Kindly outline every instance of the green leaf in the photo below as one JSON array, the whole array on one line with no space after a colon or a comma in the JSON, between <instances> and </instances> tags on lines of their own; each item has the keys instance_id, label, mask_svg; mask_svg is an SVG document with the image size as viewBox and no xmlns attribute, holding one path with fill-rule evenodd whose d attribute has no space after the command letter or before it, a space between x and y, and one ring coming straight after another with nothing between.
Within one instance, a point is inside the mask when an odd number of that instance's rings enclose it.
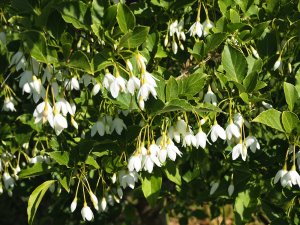
<instances>
[{"instance_id":1,"label":"green leaf","mask_svg":"<svg viewBox=\"0 0 300 225\"><path fill-rule=\"evenodd\" d=\"M70 58L70 62L68 64L69 67L76 68L88 73L93 74L93 70L92 72L88 57L87 56L84 52L80 51L76 51Z\"/></svg>"},{"instance_id":2,"label":"green leaf","mask_svg":"<svg viewBox=\"0 0 300 225\"><path fill-rule=\"evenodd\" d=\"M38 61L48 63L47 58L47 53L46 40L45 36L41 33L36 31L26 31L21 34L21 36L22 38L25 43L26 47L29 49L31 56L37 60Z\"/></svg>"},{"instance_id":3,"label":"green leaf","mask_svg":"<svg viewBox=\"0 0 300 225\"><path fill-rule=\"evenodd\" d=\"M152 114L158 115L163 113L175 111L191 111L193 110L193 106L185 100L181 99L174 99L169 102L162 108L158 110L153 112Z\"/></svg>"},{"instance_id":4,"label":"green leaf","mask_svg":"<svg viewBox=\"0 0 300 225\"><path fill-rule=\"evenodd\" d=\"M120 3L119 2L117 9L117 21L122 32L125 33L129 32L129 31L134 29L136 22L135 16L134 15L128 7L127 5Z\"/></svg>"},{"instance_id":5,"label":"green leaf","mask_svg":"<svg viewBox=\"0 0 300 225\"><path fill-rule=\"evenodd\" d=\"M166 87L166 101L170 101L170 100L178 98L178 86L177 82L175 78L171 76L168 81Z\"/></svg>"},{"instance_id":6,"label":"green leaf","mask_svg":"<svg viewBox=\"0 0 300 225\"><path fill-rule=\"evenodd\" d=\"M162 178L161 176L154 173L150 174L147 173L142 179L142 190L144 195L148 202L152 205L154 205L159 195L161 188L162 182Z\"/></svg>"},{"instance_id":7,"label":"green leaf","mask_svg":"<svg viewBox=\"0 0 300 225\"><path fill-rule=\"evenodd\" d=\"M55 181L56 180L50 180L48 181L47 181L38 186L31 194L28 201L27 213L28 215L28 223L31 224L32 224L37 210L40 203L42 199L46 192L49 188Z\"/></svg>"},{"instance_id":8,"label":"green leaf","mask_svg":"<svg viewBox=\"0 0 300 225\"><path fill-rule=\"evenodd\" d=\"M68 166L69 160L69 153L65 151L64 152L60 151L54 151L49 153L50 157L54 160L60 165Z\"/></svg>"},{"instance_id":9,"label":"green leaf","mask_svg":"<svg viewBox=\"0 0 300 225\"><path fill-rule=\"evenodd\" d=\"M206 75L201 73L194 73L182 79L178 80L179 87L178 85L179 94L188 97L193 96L197 94L202 91L204 86Z\"/></svg>"},{"instance_id":10,"label":"green leaf","mask_svg":"<svg viewBox=\"0 0 300 225\"><path fill-rule=\"evenodd\" d=\"M85 163L92 166L96 169L99 169L100 167L96 160L94 159L95 158L89 155L86 160Z\"/></svg>"},{"instance_id":11,"label":"green leaf","mask_svg":"<svg viewBox=\"0 0 300 225\"><path fill-rule=\"evenodd\" d=\"M239 215L241 220L243 221L244 217L244 213L245 209L249 206L250 201L250 197L249 190L247 190L243 192L240 192L235 200L234 208L235 212Z\"/></svg>"},{"instance_id":12,"label":"green leaf","mask_svg":"<svg viewBox=\"0 0 300 225\"><path fill-rule=\"evenodd\" d=\"M59 179L59 181L63 188L69 193L70 191L70 189L67 178L65 175L63 178Z\"/></svg>"},{"instance_id":13,"label":"green leaf","mask_svg":"<svg viewBox=\"0 0 300 225\"><path fill-rule=\"evenodd\" d=\"M298 93L294 85L290 84L291 83L284 82L284 92L286 101L288 105L290 111L293 111L294 107L294 105L298 99Z\"/></svg>"},{"instance_id":14,"label":"green leaf","mask_svg":"<svg viewBox=\"0 0 300 225\"><path fill-rule=\"evenodd\" d=\"M44 174L49 173L54 170L48 164L44 163L37 163L32 166L25 169L21 170L19 174L19 178L27 178Z\"/></svg>"},{"instance_id":15,"label":"green leaf","mask_svg":"<svg viewBox=\"0 0 300 225\"><path fill-rule=\"evenodd\" d=\"M122 37L119 43L119 48L123 47L128 48L136 48L138 47L145 42L149 31L149 27L143 26L136 26L134 30L129 32Z\"/></svg>"},{"instance_id":16,"label":"green leaf","mask_svg":"<svg viewBox=\"0 0 300 225\"><path fill-rule=\"evenodd\" d=\"M258 115L253 121L254 122L262 123L263 124L280 131L283 132L284 132L284 130L281 123L281 112L277 110L273 109L269 109L269 110L263 112Z\"/></svg>"},{"instance_id":17,"label":"green leaf","mask_svg":"<svg viewBox=\"0 0 300 225\"><path fill-rule=\"evenodd\" d=\"M298 116L295 113L287 111L284 111L282 114L282 122L284 129L286 132L287 133L292 133L293 130L298 128L298 127L300 123Z\"/></svg>"},{"instance_id":18,"label":"green leaf","mask_svg":"<svg viewBox=\"0 0 300 225\"><path fill-rule=\"evenodd\" d=\"M247 93L251 93L256 87L257 82L258 78L258 73L254 72L253 72L249 74L248 74L244 80L243 79L243 84L245 88Z\"/></svg>"},{"instance_id":19,"label":"green leaf","mask_svg":"<svg viewBox=\"0 0 300 225\"><path fill-rule=\"evenodd\" d=\"M168 179L176 184L180 186L182 182L180 173L178 168L173 162L167 161L167 163L166 163L164 171Z\"/></svg>"},{"instance_id":20,"label":"green leaf","mask_svg":"<svg viewBox=\"0 0 300 225\"><path fill-rule=\"evenodd\" d=\"M88 10L88 7L84 2L80 1L71 1L69 2L65 2L61 4L58 6L58 10L60 11L62 16L65 21L65 22L70 23L76 28L78 29L82 29L89 30L88 26L86 25L90 23L86 14Z\"/></svg>"},{"instance_id":21,"label":"green leaf","mask_svg":"<svg viewBox=\"0 0 300 225\"><path fill-rule=\"evenodd\" d=\"M222 53L222 63L227 75L230 80L235 81L241 83L245 77L247 73L247 63L246 59L242 53L236 49L230 46L226 45Z\"/></svg>"},{"instance_id":22,"label":"green leaf","mask_svg":"<svg viewBox=\"0 0 300 225\"><path fill-rule=\"evenodd\" d=\"M206 53L210 52L214 50L226 39L227 35L226 33L215 33L210 35L206 38L207 42L205 46L205 51Z\"/></svg>"}]
</instances>

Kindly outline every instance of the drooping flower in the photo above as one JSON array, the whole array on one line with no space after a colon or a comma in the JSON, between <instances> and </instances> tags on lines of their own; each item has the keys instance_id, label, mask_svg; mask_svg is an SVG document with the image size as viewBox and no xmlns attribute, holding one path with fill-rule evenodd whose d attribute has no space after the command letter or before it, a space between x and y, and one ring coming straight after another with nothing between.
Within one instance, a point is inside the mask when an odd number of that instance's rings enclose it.
<instances>
[{"instance_id":1,"label":"drooping flower","mask_svg":"<svg viewBox=\"0 0 300 225\"><path fill-rule=\"evenodd\" d=\"M71 107L70 103L63 98L58 98L60 99L56 102L55 106L56 105L57 112L59 113L61 112L63 116L67 116L67 113L71 114L69 115L74 115L73 111Z\"/></svg>"},{"instance_id":2,"label":"drooping flower","mask_svg":"<svg viewBox=\"0 0 300 225\"><path fill-rule=\"evenodd\" d=\"M274 184L276 184L279 180L281 181L281 185L284 187L285 187L287 182L284 176L288 171L286 170L286 166L284 166L283 169L279 170L276 174L274 180Z\"/></svg>"},{"instance_id":3,"label":"drooping flower","mask_svg":"<svg viewBox=\"0 0 300 225\"><path fill-rule=\"evenodd\" d=\"M196 21L190 28L188 32L191 34L189 35L194 37L196 35L200 38L202 36L203 30L203 25L198 21Z\"/></svg>"},{"instance_id":4,"label":"drooping flower","mask_svg":"<svg viewBox=\"0 0 300 225\"><path fill-rule=\"evenodd\" d=\"M213 195L218 188L220 183L217 181L213 181L215 182L211 182L210 196L211 195Z\"/></svg>"},{"instance_id":5,"label":"drooping flower","mask_svg":"<svg viewBox=\"0 0 300 225\"><path fill-rule=\"evenodd\" d=\"M79 82L77 78L75 77L70 78L72 79L65 79L64 84L65 88L70 91L74 89L75 90L80 90Z\"/></svg>"},{"instance_id":6,"label":"drooping flower","mask_svg":"<svg viewBox=\"0 0 300 225\"><path fill-rule=\"evenodd\" d=\"M247 155L247 148L245 144L246 143L241 143L237 144L237 145L233 147L232 152L232 159L235 160L241 155L242 158L245 162Z\"/></svg>"},{"instance_id":7,"label":"drooping flower","mask_svg":"<svg viewBox=\"0 0 300 225\"><path fill-rule=\"evenodd\" d=\"M72 213L73 212L76 210L77 204L77 197L75 197L71 204L70 208Z\"/></svg>"},{"instance_id":8,"label":"drooping flower","mask_svg":"<svg viewBox=\"0 0 300 225\"><path fill-rule=\"evenodd\" d=\"M25 56L24 56L23 52L18 51L18 52L13 55L11 59L11 61L9 67L13 66L11 65L16 65L16 70L19 71L20 69L24 69L22 70L25 71L27 65Z\"/></svg>"},{"instance_id":9,"label":"drooping flower","mask_svg":"<svg viewBox=\"0 0 300 225\"><path fill-rule=\"evenodd\" d=\"M204 95L204 100L202 100L206 103L209 103L215 106L217 106L217 99L216 95L212 92L211 88L209 85L207 93Z\"/></svg>"},{"instance_id":10,"label":"drooping flower","mask_svg":"<svg viewBox=\"0 0 300 225\"><path fill-rule=\"evenodd\" d=\"M281 63L281 56L279 56L279 57L275 63L273 67L273 69L274 71L278 69L280 67Z\"/></svg>"},{"instance_id":11,"label":"drooping flower","mask_svg":"<svg viewBox=\"0 0 300 225\"><path fill-rule=\"evenodd\" d=\"M203 24L203 36L205 37L209 34L210 28L211 30L214 26L214 23L212 22L207 18Z\"/></svg>"},{"instance_id":12,"label":"drooping flower","mask_svg":"<svg viewBox=\"0 0 300 225\"><path fill-rule=\"evenodd\" d=\"M4 101L4 103L2 109L4 111L16 111L15 107L14 106L14 102L15 102L13 98L14 97L6 97Z\"/></svg>"},{"instance_id":13,"label":"drooping flower","mask_svg":"<svg viewBox=\"0 0 300 225\"><path fill-rule=\"evenodd\" d=\"M207 137L206 132L205 134L202 130L198 130L200 131L195 135L196 142L196 146L194 147L199 148L199 146L203 149L205 149L207 141Z\"/></svg>"},{"instance_id":14,"label":"drooping flower","mask_svg":"<svg viewBox=\"0 0 300 225\"><path fill-rule=\"evenodd\" d=\"M13 188L14 186L15 181L14 180L9 173L5 172L4 172L2 176L4 185L7 190L10 188Z\"/></svg>"},{"instance_id":15,"label":"drooping flower","mask_svg":"<svg viewBox=\"0 0 300 225\"><path fill-rule=\"evenodd\" d=\"M139 89L141 84L140 85L140 81L136 76L132 75L131 75L127 83L127 88L128 92L132 95L134 95L136 89L137 90Z\"/></svg>"},{"instance_id":16,"label":"drooping flower","mask_svg":"<svg viewBox=\"0 0 300 225\"><path fill-rule=\"evenodd\" d=\"M258 148L259 149L260 149L260 145L257 139L253 136L248 136L246 139L246 146L251 148L250 149L254 154Z\"/></svg>"},{"instance_id":17,"label":"drooping flower","mask_svg":"<svg viewBox=\"0 0 300 225\"><path fill-rule=\"evenodd\" d=\"M100 136L104 136L105 132L105 125L103 121L103 119L99 120L92 126L91 133L92 138L96 133L97 131Z\"/></svg>"},{"instance_id":18,"label":"drooping flower","mask_svg":"<svg viewBox=\"0 0 300 225\"><path fill-rule=\"evenodd\" d=\"M241 136L239 128L236 124L234 124L232 120L231 120L229 125L227 126L226 131L227 139L229 140L233 139L231 138L234 137L238 139Z\"/></svg>"},{"instance_id":19,"label":"drooping flower","mask_svg":"<svg viewBox=\"0 0 300 225\"><path fill-rule=\"evenodd\" d=\"M98 200L94 193L90 191L89 192L90 198L93 204L94 208L98 211L99 209L98 204Z\"/></svg>"},{"instance_id":20,"label":"drooping flower","mask_svg":"<svg viewBox=\"0 0 300 225\"><path fill-rule=\"evenodd\" d=\"M56 135L61 135L59 134L63 131L62 130L68 127L68 124L66 118L59 113L58 112L54 112L53 125L53 127L55 131Z\"/></svg>"},{"instance_id":21,"label":"drooping flower","mask_svg":"<svg viewBox=\"0 0 300 225\"><path fill-rule=\"evenodd\" d=\"M290 171L289 171L282 177L284 186L288 186L292 187L294 185L298 185L300 188L300 176L296 170L295 166L293 166Z\"/></svg>"},{"instance_id":22,"label":"drooping flower","mask_svg":"<svg viewBox=\"0 0 300 225\"><path fill-rule=\"evenodd\" d=\"M50 104L49 105L47 98L46 100L40 103L36 108L33 113L33 115L35 118L35 123L41 123L39 122L45 123L47 120L52 128L54 127L54 119L53 110Z\"/></svg>"},{"instance_id":23,"label":"drooping flower","mask_svg":"<svg viewBox=\"0 0 300 225\"><path fill-rule=\"evenodd\" d=\"M128 165L128 170L131 171L136 170L134 171L139 172L141 170L142 164L142 158L141 154L138 153L133 155L129 158Z\"/></svg>"},{"instance_id":24,"label":"drooping flower","mask_svg":"<svg viewBox=\"0 0 300 225\"><path fill-rule=\"evenodd\" d=\"M119 92L126 92L126 82L124 78L122 77L117 73L115 78L110 85L110 88L109 89L111 94L113 98L117 98L119 94Z\"/></svg>"},{"instance_id":25,"label":"drooping flower","mask_svg":"<svg viewBox=\"0 0 300 225\"><path fill-rule=\"evenodd\" d=\"M118 117L116 117L112 122L112 127L111 129L116 131L117 133L117 134L121 135L123 129L127 129L127 127L124 122L123 120Z\"/></svg>"},{"instance_id":26,"label":"drooping flower","mask_svg":"<svg viewBox=\"0 0 300 225\"><path fill-rule=\"evenodd\" d=\"M216 123L212 126L211 130L211 134L210 135L212 142L214 142L219 138L223 139L224 141L226 138L226 134L225 130L218 124Z\"/></svg>"},{"instance_id":27,"label":"drooping flower","mask_svg":"<svg viewBox=\"0 0 300 225\"><path fill-rule=\"evenodd\" d=\"M84 221L88 220L86 221L91 221L94 217L93 213L89 206L88 207L86 203L84 203L84 207L82 208L81 213L83 219Z\"/></svg>"}]
</instances>

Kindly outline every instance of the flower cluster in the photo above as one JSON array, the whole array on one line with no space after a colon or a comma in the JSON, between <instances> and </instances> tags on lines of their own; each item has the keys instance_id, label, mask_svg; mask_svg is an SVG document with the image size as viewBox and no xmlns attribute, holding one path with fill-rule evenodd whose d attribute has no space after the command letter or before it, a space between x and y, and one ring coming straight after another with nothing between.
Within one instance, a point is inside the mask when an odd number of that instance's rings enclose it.
<instances>
[{"instance_id":1,"label":"flower cluster","mask_svg":"<svg viewBox=\"0 0 300 225\"><path fill-rule=\"evenodd\" d=\"M106 134L112 134L113 131L117 131L115 132L120 136L123 130L123 129L127 129L127 128L123 120L118 117L115 117L114 119L110 116L109 115L105 115L105 116L99 118L97 122L92 126L91 130L91 134L92 138L97 132L100 136L104 136Z\"/></svg>"}]
</instances>

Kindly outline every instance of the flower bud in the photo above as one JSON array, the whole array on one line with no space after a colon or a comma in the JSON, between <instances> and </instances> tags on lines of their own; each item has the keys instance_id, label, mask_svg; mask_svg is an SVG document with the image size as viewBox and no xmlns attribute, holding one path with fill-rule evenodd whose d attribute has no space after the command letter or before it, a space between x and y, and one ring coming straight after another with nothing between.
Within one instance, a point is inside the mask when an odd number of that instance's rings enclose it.
<instances>
[{"instance_id":1,"label":"flower bud","mask_svg":"<svg viewBox=\"0 0 300 225\"><path fill-rule=\"evenodd\" d=\"M279 55L279 57L275 63L273 67L273 69L274 71L278 69L280 67L281 63L281 58Z\"/></svg>"},{"instance_id":2,"label":"flower bud","mask_svg":"<svg viewBox=\"0 0 300 225\"><path fill-rule=\"evenodd\" d=\"M72 213L73 212L76 210L77 204L77 197L75 197L71 204L70 208Z\"/></svg>"},{"instance_id":3,"label":"flower bud","mask_svg":"<svg viewBox=\"0 0 300 225\"><path fill-rule=\"evenodd\" d=\"M99 209L98 204L98 200L94 193L93 194L90 190L89 194L94 207L98 212Z\"/></svg>"}]
</instances>

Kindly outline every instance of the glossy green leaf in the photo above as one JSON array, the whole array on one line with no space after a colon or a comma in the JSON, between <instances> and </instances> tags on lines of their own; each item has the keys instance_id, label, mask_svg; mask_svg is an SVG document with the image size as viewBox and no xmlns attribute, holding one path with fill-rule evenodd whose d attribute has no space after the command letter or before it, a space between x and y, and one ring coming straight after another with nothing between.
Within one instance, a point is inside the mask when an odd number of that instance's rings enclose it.
<instances>
[{"instance_id":1,"label":"glossy green leaf","mask_svg":"<svg viewBox=\"0 0 300 225\"><path fill-rule=\"evenodd\" d=\"M19 178L27 178L37 176L44 174L49 173L54 170L48 164L44 163L36 163L32 166L30 166L20 171L19 175L18 173Z\"/></svg>"},{"instance_id":2,"label":"glossy green leaf","mask_svg":"<svg viewBox=\"0 0 300 225\"><path fill-rule=\"evenodd\" d=\"M269 109L259 114L253 121L254 122L262 123L263 124L275 129L279 131L284 132L283 125L282 127L281 120L281 112L277 110L273 109Z\"/></svg>"},{"instance_id":3,"label":"glossy green leaf","mask_svg":"<svg viewBox=\"0 0 300 225\"><path fill-rule=\"evenodd\" d=\"M230 46L226 45L222 53L222 63L228 77L231 80L241 83L245 77L247 73L247 63L246 59L242 53L236 49Z\"/></svg>"},{"instance_id":4,"label":"glossy green leaf","mask_svg":"<svg viewBox=\"0 0 300 225\"><path fill-rule=\"evenodd\" d=\"M31 224L32 224L37 210L40 203L46 192L53 183L54 185L55 180L51 180L47 181L38 186L31 194L28 201L27 213L28 217L28 223Z\"/></svg>"},{"instance_id":5,"label":"glossy green leaf","mask_svg":"<svg viewBox=\"0 0 300 225\"><path fill-rule=\"evenodd\" d=\"M152 205L154 205L160 192L162 183L162 178L160 175L154 174L155 173L149 174L148 173L141 179L142 183L142 190L144 195L148 202Z\"/></svg>"},{"instance_id":6,"label":"glossy green leaf","mask_svg":"<svg viewBox=\"0 0 300 225\"><path fill-rule=\"evenodd\" d=\"M294 107L295 104L298 99L299 99L297 91L294 85L290 84L291 83L284 82L284 86L283 84L284 90L285 98L288 105L290 111L293 111Z\"/></svg>"},{"instance_id":7,"label":"glossy green leaf","mask_svg":"<svg viewBox=\"0 0 300 225\"><path fill-rule=\"evenodd\" d=\"M122 37L119 43L119 48L123 47L128 48L134 48L138 47L145 42L149 31L149 27L143 26L136 26L134 30L129 32Z\"/></svg>"},{"instance_id":8,"label":"glossy green leaf","mask_svg":"<svg viewBox=\"0 0 300 225\"><path fill-rule=\"evenodd\" d=\"M69 67L76 68L91 74L93 74L89 60L87 56L84 52L80 51L76 51L70 58L70 62L68 64Z\"/></svg>"},{"instance_id":9,"label":"glossy green leaf","mask_svg":"<svg viewBox=\"0 0 300 225\"><path fill-rule=\"evenodd\" d=\"M293 130L298 128L300 124L299 118L298 117L295 113L287 111L284 111L282 114L282 122L284 129L287 133L292 133Z\"/></svg>"},{"instance_id":10,"label":"glossy green leaf","mask_svg":"<svg viewBox=\"0 0 300 225\"><path fill-rule=\"evenodd\" d=\"M171 76L168 81L166 87L166 101L170 101L170 100L178 98L178 86L177 82L174 77Z\"/></svg>"},{"instance_id":11,"label":"glossy green leaf","mask_svg":"<svg viewBox=\"0 0 300 225\"><path fill-rule=\"evenodd\" d=\"M123 33L125 33L129 32L129 31L134 29L136 23L134 14L131 11L126 4L119 3L117 7L117 20L120 28Z\"/></svg>"},{"instance_id":12,"label":"glossy green leaf","mask_svg":"<svg viewBox=\"0 0 300 225\"><path fill-rule=\"evenodd\" d=\"M54 152L49 152L50 157L54 160L60 165L68 166L69 160L69 153L65 151L66 152L56 151L52 151Z\"/></svg>"}]
</instances>

